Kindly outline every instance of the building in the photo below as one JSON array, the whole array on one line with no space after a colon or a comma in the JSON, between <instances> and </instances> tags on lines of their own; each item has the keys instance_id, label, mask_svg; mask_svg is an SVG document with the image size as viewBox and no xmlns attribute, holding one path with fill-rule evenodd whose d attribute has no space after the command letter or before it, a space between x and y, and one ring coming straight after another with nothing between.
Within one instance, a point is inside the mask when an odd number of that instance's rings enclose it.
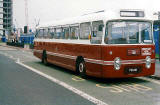
<instances>
[{"instance_id":1,"label":"building","mask_svg":"<svg viewBox=\"0 0 160 105\"><path fill-rule=\"evenodd\" d=\"M12 3L13 5L12 0L0 0L0 35L10 35L10 34L12 30L13 18L13 16L12 13L13 15L12 10L13 10Z\"/></svg>"},{"instance_id":2,"label":"building","mask_svg":"<svg viewBox=\"0 0 160 105\"><path fill-rule=\"evenodd\" d=\"M3 35L3 0L0 0L0 35Z\"/></svg>"}]
</instances>

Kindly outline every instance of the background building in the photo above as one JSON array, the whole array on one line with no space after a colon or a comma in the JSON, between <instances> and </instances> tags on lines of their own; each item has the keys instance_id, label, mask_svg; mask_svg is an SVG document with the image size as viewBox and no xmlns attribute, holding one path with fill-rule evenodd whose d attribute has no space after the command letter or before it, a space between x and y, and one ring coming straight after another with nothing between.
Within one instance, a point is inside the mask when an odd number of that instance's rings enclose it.
<instances>
[{"instance_id":1,"label":"background building","mask_svg":"<svg viewBox=\"0 0 160 105\"><path fill-rule=\"evenodd\" d=\"M13 9L12 5L12 3L13 5L12 0L0 0L0 35L10 35L12 30L13 18L12 7Z\"/></svg>"},{"instance_id":2,"label":"background building","mask_svg":"<svg viewBox=\"0 0 160 105\"><path fill-rule=\"evenodd\" d=\"M0 35L3 35L3 0L0 0Z\"/></svg>"}]
</instances>

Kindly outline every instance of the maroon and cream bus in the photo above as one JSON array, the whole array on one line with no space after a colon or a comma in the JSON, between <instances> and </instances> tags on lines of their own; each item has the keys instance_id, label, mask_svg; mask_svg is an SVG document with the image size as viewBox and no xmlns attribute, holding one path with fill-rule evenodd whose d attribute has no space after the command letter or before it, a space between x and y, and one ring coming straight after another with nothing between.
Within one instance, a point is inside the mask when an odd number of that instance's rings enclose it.
<instances>
[{"instance_id":1,"label":"maroon and cream bus","mask_svg":"<svg viewBox=\"0 0 160 105\"><path fill-rule=\"evenodd\" d=\"M57 21L53 22L37 27L37 33L36 37L34 41L34 55L42 60L43 63L51 63L74 71L83 76L87 75L104 78L120 78L133 77L146 76L153 75L155 71L155 50L152 31L153 26L152 21L149 17L148 14L141 10L121 10L119 11L100 11L84 15L70 19L61 21Z\"/></svg>"}]
</instances>

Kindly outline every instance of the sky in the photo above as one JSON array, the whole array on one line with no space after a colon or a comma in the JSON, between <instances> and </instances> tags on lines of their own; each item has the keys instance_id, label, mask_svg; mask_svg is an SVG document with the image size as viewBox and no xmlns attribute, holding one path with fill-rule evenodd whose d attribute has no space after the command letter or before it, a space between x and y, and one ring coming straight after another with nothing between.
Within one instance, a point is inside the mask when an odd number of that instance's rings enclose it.
<instances>
[{"instance_id":1,"label":"sky","mask_svg":"<svg viewBox=\"0 0 160 105\"><path fill-rule=\"evenodd\" d=\"M104 10L125 9L143 9L151 12L155 12L160 11L160 5L159 7L160 1L160 0L28 0L28 13L29 27L30 27L34 28L38 20L40 20L40 23L43 23L51 21L59 20L72 17L79 16L83 14L89 13L100 10ZM21 28L25 25L25 4L24 0L13 0L13 22L16 27Z\"/></svg>"}]
</instances>

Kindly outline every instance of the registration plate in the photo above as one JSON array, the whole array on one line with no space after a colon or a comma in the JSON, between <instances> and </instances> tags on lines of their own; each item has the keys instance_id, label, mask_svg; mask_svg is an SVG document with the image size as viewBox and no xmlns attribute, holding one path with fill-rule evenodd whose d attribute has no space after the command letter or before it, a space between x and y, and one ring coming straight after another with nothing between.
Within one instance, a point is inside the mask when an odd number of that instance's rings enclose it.
<instances>
[{"instance_id":1,"label":"registration plate","mask_svg":"<svg viewBox=\"0 0 160 105\"><path fill-rule=\"evenodd\" d=\"M124 69L125 73L126 74L137 74L141 72L141 67L125 67L125 71Z\"/></svg>"}]
</instances>

